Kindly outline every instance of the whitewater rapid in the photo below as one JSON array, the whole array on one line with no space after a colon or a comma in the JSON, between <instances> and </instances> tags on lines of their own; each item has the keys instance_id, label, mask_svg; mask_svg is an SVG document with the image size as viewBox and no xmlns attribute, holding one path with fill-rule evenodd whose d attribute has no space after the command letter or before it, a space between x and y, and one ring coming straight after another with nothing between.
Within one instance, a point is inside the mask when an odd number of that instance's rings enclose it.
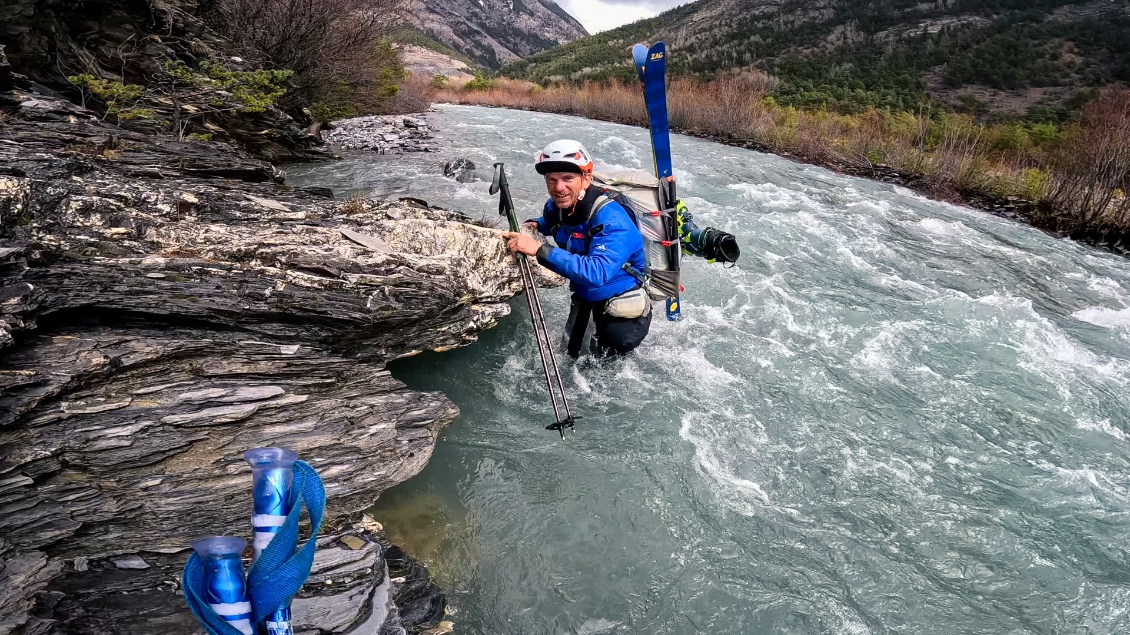
<instances>
[{"instance_id":1,"label":"whitewater rapid","mask_svg":"<svg viewBox=\"0 0 1130 635\"><path fill-rule=\"evenodd\" d=\"M979 212L932 201L897 186L851 178L776 157L676 135L673 142L680 193L699 222L737 234L743 255L734 269L687 259L683 322L654 321L648 340L627 360L565 362L563 371L581 421L565 442L542 428L552 418L523 300L514 301L514 313L470 348L399 361L392 372L414 387L443 391L462 409L424 473L386 496L375 512L398 541L425 560L449 592L459 633L1119 633L1130 628L1128 382L1130 378L1130 260ZM465 156L483 168L504 161L519 211L534 217L545 200L544 186L530 167L535 152L555 137L578 138L607 168L650 168L646 130L562 116L443 105L429 115L439 153L383 157L358 154L338 163L289 168L291 184L332 186L339 195L413 196L484 219L497 216L486 182L460 184L440 177L443 162ZM563 322L568 293L562 289L541 291L551 323Z\"/></svg>"}]
</instances>

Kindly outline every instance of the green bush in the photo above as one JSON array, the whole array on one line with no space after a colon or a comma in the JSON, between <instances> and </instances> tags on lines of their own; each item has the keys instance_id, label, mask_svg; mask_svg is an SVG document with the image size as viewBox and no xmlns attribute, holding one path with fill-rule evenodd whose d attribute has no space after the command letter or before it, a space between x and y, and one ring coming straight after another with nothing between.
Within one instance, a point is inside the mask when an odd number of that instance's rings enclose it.
<instances>
[{"instance_id":1,"label":"green bush","mask_svg":"<svg viewBox=\"0 0 1130 635\"><path fill-rule=\"evenodd\" d=\"M1044 170L1036 168L1025 169L1022 175L1023 180L1021 190L1021 196L1025 199L1031 201L1040 201L1046 194L1051 178L1051 174Z\"/></svg>"},{"instance_id":2,"label":"green bush","mask_svg":"<svg viewBox=\"0 0 1130 635\"><path fill-rule=\"evenodd\" d=\"M1031 139L1025 126L1018 123L1012 123L998 130L998 136L993 145L996 150L1006 150L1021 151L1029 149L1032 144Z\"/></svg>"},{"instance_id":3,"label":"green bush","mask_svg":"<svg viewBox=\"0 0 1130 635\"><path fill-rule=\"evenodd\" d=\"M1059 127L1051 123L1035 123L1028 126L1028 134L1033 143L1039 146L1047 145L1058 141L1060 137L1060 131Z\"/></svg>"},{"instance_id":4,"label":"green bush","mask_svg":"<svg viewBox=\"0 0 1130 635\"><path fill-rule=\"evenodd\" d=\"M463 85L463 90L470 91L482 91L489 90L495 86L495 80L482 73L476 73L474 78Z\"/></svg>"},{"instance_id":5,"label":"green bush","mask_svg":"<svg viewBox=\"0 0 1130 635\"><path fill-rule=\"evenodd\" d=\"M144 108L134 108L135 104L145 94L146 86L137 84L126 84L120 81L102 79L87 73L67 77L68 80L82 91L84 103L88 92L105 104L107 108L106 115L115 117L118 123L125 120L153 117L153 110Z\"/></svg>"},{"instance_id":6,"label":"green bush","mask_svg":"<svg viewBox=\"0 0 1130 635\"><path fill-rule=\"evenodd\" d=\"M336 102L319 101L311 105L309 109L312 118L318 122L329 122L341 119L352 117L356 115L356 111L354 107L348 103L342 102Z\"/></svg>"},{"instance_id":7,"label":"green bush","mask_svg":"<svg viewBox=\"0 0 1130 635\"><path fill-rule=\"evenodd\" d=\"M193 69L178 61L171 61L163 64L163 69L177 86L199 89L201 96L207 95L207 104L217 108L230 106L237 110L249 112L262 112L287 92L286 82L294 73L288 70L270 70L234 71L212 61L205 60L200 63L200 70Z\"/></svg>"}]
</instances>

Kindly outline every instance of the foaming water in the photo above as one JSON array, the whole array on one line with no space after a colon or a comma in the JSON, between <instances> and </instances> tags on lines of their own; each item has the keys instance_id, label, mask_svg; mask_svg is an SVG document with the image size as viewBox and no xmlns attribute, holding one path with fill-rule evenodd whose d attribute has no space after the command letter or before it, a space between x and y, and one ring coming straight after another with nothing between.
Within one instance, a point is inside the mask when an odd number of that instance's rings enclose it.
<instances>
[{"instance_id":1,"label":"foaming water","mask_svg":"<svg viewBox=\"0 0 1130 635\"><path fill-rule=\"evenodd\" d=\"M399 361L392 372L414 388L443 391L462 409L424 472L385 497L374 511L406 547L424 556L448 591L460 633L923 633L1118 633L1130 630L1130 460L1130 406L1130 261L999 218L923 198L901 187L855 179L761 154L677 136L673 140L680 193L699 221L736 234L743 250L740 265L729 269L685 259L683 322L655 320L645 344L626 360L563 359L562 371L579 424L564 442L543 427L552 417L523 300L513 301L514 313L468 348ZM646 130L546 114L445 106L430 117L444 148L439 154L349 158L338 163L291 168L289 181L386 196L414 196L482 218L495 218L497 203L483 182L460 184L440 177L443 162L465 156L486 174L494 161L505 161L520 217L534 217L544 202L544 186L529 166L535 152L555 137L585 142L601 167L651 167ZM569 303L566 290L541 291L549 321L559 328Z\"/></svg>"}]
</instances>

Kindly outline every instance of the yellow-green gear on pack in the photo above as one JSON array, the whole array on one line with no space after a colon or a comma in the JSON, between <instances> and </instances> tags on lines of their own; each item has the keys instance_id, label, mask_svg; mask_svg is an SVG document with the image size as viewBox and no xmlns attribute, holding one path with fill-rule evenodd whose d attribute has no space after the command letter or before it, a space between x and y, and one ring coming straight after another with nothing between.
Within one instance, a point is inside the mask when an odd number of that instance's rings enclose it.
<instances>
[{"instance_id":1,"label":"yellow-green gear on pack","mask_svg":"<svg viewBox=\"0 0 1130 635\"><path fill-rule=\"evenodd\" d=\"M676 213L681 247L684 255L693 256L697 255L686 247L691 243L692 227L698 228L693 223L693 219L686 205L681 199L677 199L676 204ZM714 259L707 259L708 265L717 261Z\"/></svg>"}]
</instances>

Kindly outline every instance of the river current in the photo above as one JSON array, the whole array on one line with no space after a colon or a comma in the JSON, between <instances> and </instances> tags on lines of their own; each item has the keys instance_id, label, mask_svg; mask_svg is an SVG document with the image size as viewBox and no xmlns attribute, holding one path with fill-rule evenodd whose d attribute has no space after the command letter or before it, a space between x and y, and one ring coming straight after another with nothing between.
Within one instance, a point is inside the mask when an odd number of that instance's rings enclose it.
<instances>
[{"instance_id":1,"label":"river current","mask_svg":"<svg viewBox=\"0 0 1130 635\"><path fill-rule=\"evenodd\" d=\"M667 322L659 310L645 343L625 360L561 360L574 411L583 417L565 441L543 427L553 420L524 299L516 298L512 314L468 348L396 361L392 373L414 388L443 391L462 409L423 473L384 496L374 512L396 542L427 562L455 610L456 632L468 634L795 634L1118 633L1130 632L1130 260L980 212L928 200L900 187L853 178L776 157L676 135L672 141L679 192L699 221L736 234L743 254L731 269L684 258L684 321ZM439 153L389 156L356 153L337 163L289 168L289 184L331 186L340 197L359 191L382 197L412 196L480 218L498 215L486 182L461 184L440 176L443 162L464 156L484 168L505 161L520 219L537 215L547 195L531 160L553 138L574 138L587 145L600 167L652 168L647 130L563 116L461 106L440 106L430 115ZM566 288L540 290L551 328L560 329L569 302Z\"/></svg>"}]
</instances>

